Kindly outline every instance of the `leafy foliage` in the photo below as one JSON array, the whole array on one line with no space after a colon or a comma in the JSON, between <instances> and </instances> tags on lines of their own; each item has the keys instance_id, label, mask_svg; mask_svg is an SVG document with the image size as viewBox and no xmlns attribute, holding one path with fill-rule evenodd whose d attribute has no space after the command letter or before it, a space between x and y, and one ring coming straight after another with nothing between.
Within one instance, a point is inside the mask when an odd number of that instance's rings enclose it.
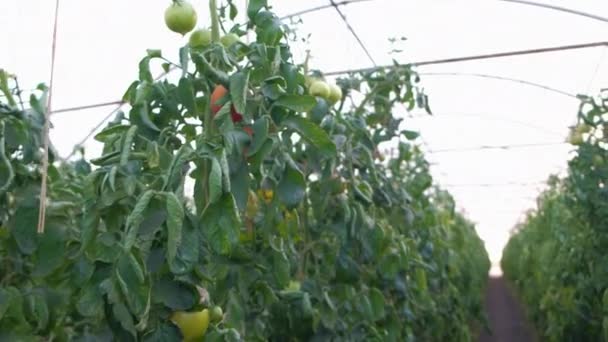
<instances>
[{"instance_id":1,"label":"leafy foliage","mask_svg":"<svg viewBox=\"0 0 608 342\"><path fill-rule=\"evenodd\" d=\"M177 341L181 334L169 318L174 311L191 311L219 304L227 314L209 328L205 341L471 341L470 325L481 318L481 295L490 262L472 224L455 211L452 196L434 186L426 160L415 144L400 137L416 138L393 113L398 106L429 108L417 86L418 76L409 66L397 66L389 71L380 70L343 78L337 82L355 105L346 105L346 98L332 108L322 99L307 95L305 67L294 63L286 38L286 29L263 1L250 1L247 12L257 40L250 44L238 42L227 48L217 42L202 48L183 47L180 52L182 77L177 83L152 79L151 60L165 60L159 50L149 51L139 64L139 77L123 96L130 106L94 138L104 144L103 155L88 162L56 163L51 167L48 230L42 237L35 234L40 136L44 99L32 97L31 110L20 110L9 103L0 112L2 159L0 175L11 175L0 198L0 331L11 331L9 338L52 336L62 340ZM398 154L387 159L378 150L382 143L398 143ZM219 84L228 89L228 95L216 102L210 96ZM214 114L211 103L222 107ZM230 5L231 18L237 9Z\"/></svg>"},{"instance_id":2,"label":"leafy foliage","mask_svg":"<svg viewBox=\"0 0 608 342\"><path fill-rule=\"evenodd\" d=\"M548 341L608 341L608 286L608 274L605 266L607 262L605 250L607 245L606 224L608 220L608 195L605 185L608 180L608 170L606 144L606 127L605 118L608 111L608 101L604 95L596 99L584 96L579 114L579 124L574 130L576 134L583 134L585 139L581 141L575 140L578 145L576 156L569 162L568 176L563 179L552 177L547 190L538 198L538 208L530 213L509 242L504 251L502 263L505 273L517 287L527 305L531 317Z\"/></svg>"}]
</instances>

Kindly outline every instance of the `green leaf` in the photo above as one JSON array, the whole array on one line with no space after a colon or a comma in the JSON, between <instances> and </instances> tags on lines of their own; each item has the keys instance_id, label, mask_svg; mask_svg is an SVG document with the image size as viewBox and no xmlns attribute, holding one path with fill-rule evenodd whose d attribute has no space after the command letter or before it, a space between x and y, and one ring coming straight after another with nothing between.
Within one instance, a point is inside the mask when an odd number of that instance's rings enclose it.
<instances>
[{"instance_id":1,"label":"green leaf","mask_svg":"<svg viewBox=\"0 0 608 342\"><path fill-rule=\"evenodd\" d=\"M292 208L296 206L301 202L305 195L306 189L306 183L303 174L291 163L286 163L285 170L277 188L277 193L281 202L289 208Z\"/></svg>"},{"instance_id":2,"label":"green leaf","mask_svg":"<svg viewBox=\"0 0 608 342\"><path fill-rule=\"evenodd\" d=\"M132 82L123 96L122 99L123 102L127 102L133 104L135 101L136 97L137 89L140 84L139 80ZM111 126L109 127L113 127L115 126Z\"/></svg>"},{"instance_id":3,"label":"green leaf","mask_svg":"<svg viewBox=\"0 0 608 342\"><path fill-rule=\"evenodd\" d=\"M39 237L36 231L37 227L38 208L34 207L26 207L22 206L18 207L13 217L8 221L8 228L16 242L19 249L23 254L30 255L35 251L38 245Z\"/></svg>"},{"instance_id":4,"label":"green leaf","mask_svg":"<svg viewBox=\"0 0 608 342\"><path fill-rule=\"evenodd\" d=\"M143 82L146 82L153 83L153 79L152 75L150 71L150 67L149 63L151 59L151 56L147 56L141 60L139 64L139 80Z\"/></svg>"},{"instance_id":5,"label":"green leaf","mask_svg":"<svg viewBox=\"0 0 608 342\"><path fill-rule=\"evenodd\" d=\"M181 243L182 235L182 230L184 215L184 210L180 201L174 193L168 192L170 193L165 193L166 200L167 220L168 237L167 248L167 258L170 264L174 261L177 254L177 251Z\"/></svg>"},{"instance_id":6,"label":"green leaf","mask_svg":"<svg viewBox=\"0 0 608 342\"><path fill-rule=\"evenodd\" d=\"M131 126L127 132L125 136L120 160L120 166L124 167L127 164L132 145L133 141L134 138L137 131L137 126Z\"/></svg>"},{"instance_id":7,"label":"green leaf","mask_svg":"<svg viewBox=\"0 0 608 342\"><path fill-rule=\"evenodd\" d=\"M179 341L183 338L178 328L176 325L166 322L162 322L160 326L155 329L150 333L144 336L143 341L146 342L173 342Z\"/></svg>"},{"instance_id":8,"label":"green leaf","mask_svg":"<svg viewBox=\"0 0 608 342\"><path fill-rule=\"evenodd\" d=\"M193 225L190 218L186 217L182 231L182 241L177 251L177 258L171 263L169 265L171 272L177 275L185 274L192 271L199 263L199 251L201 243L200 240L200 235L198 228Z\"/></svg>"},{"instance_id":9,"label":"green leaf","mask_svg":"<svg viewBox=\"0 0 608 342\"><path fill-rule=\"evenodd\" d=\"M246 103L248 87L249 79L249 71L242 71L234 74L230 76L230 96L235 108L238 113L246 113Z\"/></svg>"},{"instance_id":10,"label":"green leaf","mask_svg":"<svg viewBox=\"0 0 608 342\"><path fill-rule=\"evenodd\" d=\"M421 135L417 132L409 130L403 130L402 133L408 140L414 140L420 136Z\"/></svg>"},{"instance_id":11,"label":"green leaf","mask_svg":"<svg viewBox=\"0 0 608 342\"><path fill-rule=\"evenodd\" d=\"M283 120L282 124L283 126L294 130L298 132L302 138L315 147L325 156L332 156L336 154L336 147L325 131L311 121L295 115L291 115Z\"/></svg>"},{"instance_id":12,"label":"green leaf","mask_svg":"<svg viewBox=\"0 0 608 342\"><path fill-rule=\"evenodd\" d=\"M220 199L215 203L210 204L205 210L201 221L207 235L207 239L215 252L222 255L229 255L234 247L238 242L238 240L241 223L233 196L229 193L224 193Z\"/></svg>"},{"instance_id":13,"label":"green leaf","mask_svg":"<svg viewBox=\"0 0 608 342\"><path fill-rule=\"evenodd\" d=\"M239 296L237 289L231 289L228 294L228 298L226 306L226 320L227 325L233 327L237 329L243 331L245 326L246 313L244 309L246 307Z\"/></svg>"},{"instance_id":14,"label":"green leaf","mask_svg":"<svg viewBox=\"0 0 608 342\"><path fill-rule=\"evenodd\" d=\"M231 188L230 171L229 165L227 157L226 152L223 148L218 154L221 169L222 173L222 188L225 193L231 192Z\"/></svg>"},{"instance_id":15,"label":"green leaf","mask_svg":"<svg viewBox=\"0 0 608 342\"><path fill-rule=\"evenodd\" d=\"M146 51L148 56L151 58L162 58L162 51L159 49L147 49Z\"/></svg>"},{"instance_id":16,"label":"green leaf","mask_svg":"<svg viewBox=\"0 0 608 342\"><path fill-rule=\"evenodd\" d=\"M7 290L3 288L0 288L0 322L2 321L3 317L8 310L10 305L12 301L12 293Z\"/></svg>"},{"instance_id":17,"label":"green leaf","mask_svg":"<svg viewBox=\"0 0 608 342\"><path fill-rule=\"evenodd\" d=\"M30 295L26 297L27 303L28 301L30 311L33 315L31 318L36 322L38 331L45 330L49 322L49 310L46 298L43 293L39 290L34 290Z\"/></svg>"},{"instance_id":18,"label":"green leaf","mask_svg":"<svg viewBox=\"0 0 608 342\"><path fill-rule=\"evenodd\" d=\"M135 268L128 253L123 255L118 260L116 271L116 279L122 294L133 314L139 317L146 314L147 304L150 289L144 282L140 281L141 267L137 264Z\"/></svg>"},{"instance_id":19,"label":"green leaf","mask_svg":"<svg viewBox=\"0 0 608 342\"><path fill-rule=\"evenodd\" d=\"M195 287L167 278L162 278L155 283L154 282L153 291L153 295L154 301L162 304L174 311L179 310L188 310L192 308L196 305L198 298Z\"/></svg>"},{"instance_id":20,"label":"green leaf","mask_svg":"<svg viewBox=\"0 0 608 342\"><path fill-rule=\"evenodd\" d=\"M129 130L130 126L126 125L113 125L115 126L110 126L106 128L105 129L94 136L94 139L100 142L107 142L111 140L111 138L115 137L115 136L124 134L125 132Z\"/></svg>"},{"instance_id":21,"label":"green leaf","mask_svg":"<svg viewBox=\"0 0 608 342\"><path fill-rule=\"evenodd\" d=\"M196 107L195 94L194 87L192 81L188 78L185 77L180 79L178 86L177 92L178 96L178 101L186 108L190 115L194 116L196 112Z\"/></svg>"},{"instance_id":22,"label":"green leaf","mask_svg":"<svg viewBox=\"0 0 608 342\"><path fill-rule=\"evenodd\" d=\"M81 291L80 296L76 304L76 307L79 313L85 317L99 317L102 313L103 305L103 301L102 296L96 284L91 284L87 286Z\"/></svg>"},{"instance_id":23,"label":"green leaf","mask_svg":"<svg viewBox=\"0 0 608 342\"><path fill-rule=\"evenodd\" d=\"M369 293L369 297L371 304L373 315L374 320L379 320L383 318L385 314L385 300L384 296L381 291L376 288L372 288Z\"/></svg>"},{"instance_id":24,"label":"green leaf","mask_svg":"<svg viewBox=\"0 0 608 342\"><path fill-rule=\"evenodd\" d=\"M230 6L229 10L229 14L230 20L234 20L238 14L238 10L235 4L231 2L229 2L229 6Z\"/></svg>"},{"instance_id":25,"label":"green leaf","mask_svg":"<svg viewBox=\"0 0 608 342\"><path fill-rule=\"evenodd\" d=\"M316 100L314 96L306 95L295 95L290 94L279 97L274 103L274 105L292 110L296 112L307 112L313 109L316 105Z\"/></svg>"},{"instance_id":26,"label":"green leaf","mask_svg":"<svg viewBox=\"0 0 608 342\"><path fill-rule=\"evenodd\" d=\"M223 192L222 189L222 172L221 167L219 161L215 158L211 158L211 169L209 175L209 199L210 203L216 202L221 196Z\"/></svg>"},{"instance_id":27,"label":"green leaf","mask_svg":"<svg viewBox=\"0 0 608 342\"><path fill-rule=\"evenodd\" d=\"M241 160L240 164L230 166L233 170L230 176L231 192L233 195L240 211L242 211L246 209L249 193L250 185L250 181L249 168L248 164L245 160Z\"/></svg>"},{"instance_id":28,"label":"green leaf","mask_svg":"<svg viewBox=\"0 0 608 342\"><path fill-rule=\"evenodd\" d=\"M290 264L284 252L275 252L273 256L273 266L274 276L278 284L279 288L284 288L288 286L290 279Z\"/></svg>"},{"instance_id":29,"label":"green leaf","mask_svg":"<svg viewBox=\"0 0 608 342\"><path fill-rule=\"evenodd\" d=\"M251 21L252 21L256 18L255 17L259 11L267 6L267 0L250 0L249 3L247 11L248 16Z\"/></svg>"},{"instance_id":30,"label":"green leaf","mask_svg":"<svg viewBox=\"0 0 608 342\"><path fill-rule=\"evenodd\" d=\"M59 226L56 222L49 222L45 231L41 236L38 248L35 253L36 261L34 268L32 272L32 276L39 277L45 277L53 273L61 266L64 261L65 254L65 247L66 233L63 226Z\"/></svg>"},{"instance_id":31,"label":"green leaf","mask_svg":"<svg viewBox=\"0 0 608 342\"><path fill-rule=\"evenodd\" d=\"M270 118L267 116L261 116L253 125L253 139L251 144L248 150L247 156L252 156L256 154L268 139L268 135L270 122Z\"/></svg>"},{"instance_id":32,"label":"green leaf","mask_svg":"<svg viewBox=\"0 0 608 342\"><path fill-rule=\"evenodd\" d=\"M426 292L427 290L427 279L426 272L425 270L421 268L417 268L415 272L415 278L416 284L419 290Z\"/></svg>"},{"instance_id":33,"label":"green leaf","mask_svg":"<svg viewBox=\"0 0 608 342\"><path fill-rule=\"evenodd\" d=\"M145 217L144 214L150 202L155 194L154 190L147 190L144 194L140 196L133 210L129 215L126 222L127 230L127 234L124 241L124 245L126 250L130 250L134 244L137 237L138 232L139 228Z\"/></svg>"},{"instance_id":34,"label":"green leaf","mask_svg":"<svg viewBox=\"0 0 608 342\"><path fill-rule=\"evenodd\" d=\"M133 317L125 305L119 302L112 304L112 312L114 317L126 331L130 333L134 337L137 335L134 324Z\"/></svg>"}]
</instances>

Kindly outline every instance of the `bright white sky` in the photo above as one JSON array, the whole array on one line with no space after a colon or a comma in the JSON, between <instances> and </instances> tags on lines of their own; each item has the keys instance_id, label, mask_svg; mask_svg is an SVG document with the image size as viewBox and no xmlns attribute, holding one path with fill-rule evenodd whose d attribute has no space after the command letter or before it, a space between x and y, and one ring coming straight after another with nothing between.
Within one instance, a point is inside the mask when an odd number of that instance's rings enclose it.
<instances>
[{"instance_id":1,"label":"bright white sky","mask_svg":"<svg viewBox=\"0 0 608 342\"><path fill-rule=\"evenodd\" d=\"M478 1L434 0L377 0L340 7L379 65L390 63L392 58L406 62L607 40L608 23L544 9L492 0ZM119 100L126 88L137 76L137 64L147 48L158 48L175 61L178 49L186 40L164 28L163 13L170 0L115 0L93 1L61 0L54 99L54 109ZM490 145L564 142L570 124L574 122L578 104L574 99L522 84L471 77L422 76L435 115L406 119L412 129L419 129L431 150L437 150ZM510 230L526 210L533 207L535 198L549 174L565 169L571 148L567 144L505 150L486 150L434 153L429 155L436 179L453 193L460 207L475 222L494 262L498 262ZM608 87L608 53L604 47L566 52L420 67L420 73L481 73L521 79L539 83L571 93L595 93L602 87ZM22 88L30 89L40 82L48 82L54 0L1 0L0 5L0 39L3 43L0 66L19 76ZM313 68L329 71L371 66L370 62L335 11L331 9L304 15L300 33L311 33L309 47L314 55ZM62 155L66 155L112 107L56 115L53 119L52 139ZM556 0L549 3L608 17L608 2L604 0ZM326 4L328 0L269 0L280 15ZM199 12L199 24L204 27L208 21L207 0L191 0ZM390 55L389 37L407 37L400 54ZM99 155L99 145L86 144L89 156ZM295 49L301 55L307 47L302 45ZM496 184L486 188L475 184Z\"/></svg>"}]
</instances>

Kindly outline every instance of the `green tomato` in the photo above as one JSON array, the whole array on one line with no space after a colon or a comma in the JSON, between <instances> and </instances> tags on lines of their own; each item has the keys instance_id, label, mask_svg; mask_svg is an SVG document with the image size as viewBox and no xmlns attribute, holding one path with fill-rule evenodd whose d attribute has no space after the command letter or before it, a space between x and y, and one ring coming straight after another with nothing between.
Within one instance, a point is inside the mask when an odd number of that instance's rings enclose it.
<instances>
[{"instance_id":1,"label":"green tomato","mask_svg":"<svg viewBox=\"0 0 608 342\"><path fill-rule=\"evenodd\" d=\"M576 131L582 133L589 133L591 131L591 127L589 125L582 123L584 124L581 124L576 127Z\"/></svg>"},{"instance_id":2,"label":"green tomato","mask_svg":"<svg viewBox=\"0 0 608 342\"><path fill-rule=\"evenodd\" d=\"M594 155L593 158L593 162L594 166L599 167L603 166L604 164L604 160L602 156L598 155Z\"/></svg>"},{"instance_id":3,"label":"green tomato","mask_svg":"<svg viewBox=\"0 0 608 342\"><path fill-rule=\"evenodd\" d=\"M183 312L181 311L175 312L171 315L171 319L180 329L183 335L184 341L189 341L202 338L205 334L209 325L210 314L207 308L198 312Z\"/></svg>"},{"instance_id":4,"label":"green tomato","mask_svg":"<svg viewBox=\"0 0 608 342\"><path fill-rule=\"evenodd\" d=\"M211 322L216 323L222 321L223 317L223 312L222 308L218 306L214 306L211 310L210 315Z\"/></svg>"},{"instance_id":5,"label":"green tomato","mask_svg":"<svg viewBox=\"0 0 608 342\"><path fill-rule=\"evenodd\" d=\"M165 12L165 21L167 26L170 30L184 35L189 32L193 30L196 25L197 21L197 14L192 5L184 0L173 1L172 5L167 8Z\"/></svg>"},{"instance_id":6,"label":"green tomato","mask_svg":"<svg viewBox=\"0 0 608 342\"><path fill-rule=\"evenodd\" d=\"M221 37L220 41L224 47L228 48L240 41L240 37L233 33L229 33Z\"/></svg>"},{"instance_id":7,"label":"green tomato","mask_svg":"<svg viewBox=\"0 0 608 342\"><path fill-rule=\"evenodd\" d=\"M297 281L291 280L288 285L286 289L284 290L296 292L300 291L301 285L299 281Z\"/></svg>"},{"instance_id":8,"label":"green tomato","mask_svg":"<svg viewBox=\"0 0 608 342\"><path fill-rule=\"evenodd\" d=\"M580 145L584 142L582 134L579 132L573 132L569 138L569 143L573 145Z\"/></svg>"},{"instance_id":9,"label":"green tomato","mask_svg":"<svg viewBox=\"0 0 608 342\"><path fill-rule=\"evenodd\" d=\"M309 93L314 96L318 96L327 99L330 93L330 89L328 85L324 81L320 81L316 80L318 81L313 81L310 85L309 89Z\"/></svg>"},{"instance_id":10,"label":"green tomato","mask_svg":"<svg viewBox=\"0 0 608 342\"><path fill-rule=\"evenodd\" d=\"M195 47L205 47L210 45L212 41L212 35L210 30L204 29L200 29L195 31L190 35L189 42L190 46Z\"/></svg>"},{"instance_id":11,"label":"green tomato","mask_svg":"<svg viewBox=\"0 0 608 342\"><path fill-rule=\"evenodd\" d=\"M329 95L327 99L329 103L333 105L341 100L343 95L342 93L342 89L338 86L332 83L329 87Z\"/></svg>"}]
</instances>

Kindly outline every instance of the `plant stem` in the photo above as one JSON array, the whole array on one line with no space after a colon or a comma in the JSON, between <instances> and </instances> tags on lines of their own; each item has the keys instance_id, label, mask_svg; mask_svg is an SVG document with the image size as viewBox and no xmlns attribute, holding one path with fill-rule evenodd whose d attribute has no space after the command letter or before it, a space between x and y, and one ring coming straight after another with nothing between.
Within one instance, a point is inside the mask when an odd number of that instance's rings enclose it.
<instances>
[{"instance_id":1,"label":"plant stem","mask_svg":"<svg viewBox=\"0 0 608 342\"><path fill-rule=\"evenodd\" d=\"M209 7L211 19L212 42L217 43L220 41L220 35L219 20L217 8L217 1L215 0L209 0Z\"/></svg>"}]
</instances>

